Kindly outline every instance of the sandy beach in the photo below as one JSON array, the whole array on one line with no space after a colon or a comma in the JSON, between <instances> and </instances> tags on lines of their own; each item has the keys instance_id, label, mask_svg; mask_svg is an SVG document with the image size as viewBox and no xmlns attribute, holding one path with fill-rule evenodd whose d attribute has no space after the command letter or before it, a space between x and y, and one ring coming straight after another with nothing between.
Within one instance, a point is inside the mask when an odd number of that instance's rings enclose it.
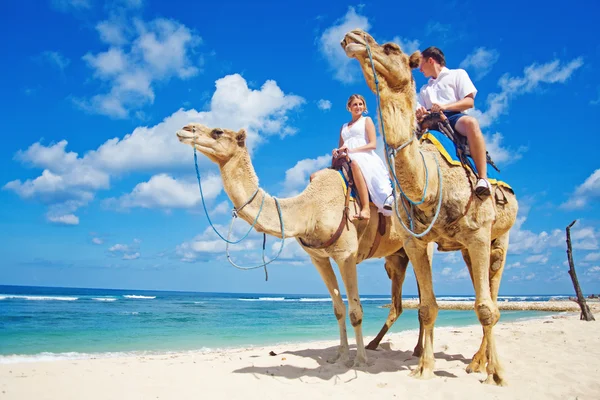
<instances>
[{"instance_id":1,"label":"sandy beach","mask_svg":"<svg viewBox=\"0 0 600 400\"><path fill-rule=\"evenodd\" d=\"M481 342L480 326L436 329L435 346L436 366L434 379L418 380L408 376L419 360L411 355L417 336L415 331L388 335L378 351L368 351L370 366L357 370L338 364L329 364L324 360L334 354L337 343L332 341L287 344L243 349L231 349L206 353L197 352L161 355L5 364L0 366L0 399L103 399L293 399L349 398L472 399L600 399L600 335L597 322L580 322L578 313L565 313L545 318L498 324L495 329L500 357L506 371L509 387L498 387L481 384L485 374L467 374L464 369Z\"/></svg>"}]
</instances>

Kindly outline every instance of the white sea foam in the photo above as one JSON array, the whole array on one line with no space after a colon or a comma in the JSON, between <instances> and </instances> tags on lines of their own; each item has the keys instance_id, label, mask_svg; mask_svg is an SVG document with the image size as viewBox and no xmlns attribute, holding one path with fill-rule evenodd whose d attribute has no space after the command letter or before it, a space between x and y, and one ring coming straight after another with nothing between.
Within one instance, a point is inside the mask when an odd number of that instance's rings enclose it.
<instances>
[{"instance_id":1,"label":"white sea foam","mask_svg":"<svg viewBox=\"0 0 600 400\"><path fill-rule=\"evenodd\" d=\"M2 294L0 296L0 300L15 299L25 300L40 301L73 301L78 300L78 297L56 296L39 296L17 295L8 295Z\"/></svg>"},{"instance_id":2,"label":"white sea foam","mask_svg":"<svg viewBox=\"0 0 600 400\"><path fill-rule=\"evenodd\" d=\"M134 295L123 295L124 298L133 299L155 299L156 297L157 296L152 296Z\"/></svg>"},{"instance_id":3,"label":"white sea foam","mask_svg":"<svg viewBox=\"0 0 600 400\"><path fill-rule=\"evenodd\" d=\"M93 298L91 299L97 301L112 302L117 300L117 298L111 297L95 297L97 298Z\"/></svg>"},{"instance_id":4,"label":"white sea foam","mask_svg":"<svg viewBox=\"0 0 600 400\"><path fill-rule=\"evenodd\" d=\"M215 351L219 351L222 349L214 349L203 347L197 350L177 351L141 351L119 352L88 353L72 352L59 353L45 352L32 355L20 355L16 354L0 356L0 364L32 363L37 362L49 362L63 360L73 360L96 359L115 358L126 357L155 356L175 354L186 354L209 353Z\"/></svg>"}]
</instances>

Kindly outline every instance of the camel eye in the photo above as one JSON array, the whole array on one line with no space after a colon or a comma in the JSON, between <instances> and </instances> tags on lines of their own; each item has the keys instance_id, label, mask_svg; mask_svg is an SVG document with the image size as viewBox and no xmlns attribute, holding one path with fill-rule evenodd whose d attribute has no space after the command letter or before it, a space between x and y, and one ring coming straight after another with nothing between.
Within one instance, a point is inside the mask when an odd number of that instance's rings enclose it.
<instances>
[{"instance_id":1,"label":"camel eye","mask_svg":"<svg viewBox=\"0 0 600 400\"><path fill-rule=\"evenodd\" d=\"M217 139L223 135L224 131L220 129L213 129L211 132L211 137L212 135L213 139Z\"/></svg>"}]
</instances>

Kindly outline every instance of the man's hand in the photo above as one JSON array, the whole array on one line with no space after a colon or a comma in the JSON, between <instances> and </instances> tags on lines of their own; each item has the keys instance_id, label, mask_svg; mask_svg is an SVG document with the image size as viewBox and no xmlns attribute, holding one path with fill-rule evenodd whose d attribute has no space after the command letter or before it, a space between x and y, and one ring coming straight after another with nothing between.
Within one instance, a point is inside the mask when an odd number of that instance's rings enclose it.
<instances>
[{"instance_id":1,"label":"man's hand","mask_svg":"<svg viewBox=\"0 0 600 400\"><path fill-rule=\"evenodd\" d=\"M428 112L425 107L421 106L416 109L416 117L418 121L421 121L428 113Z\"/></svg>"},{"instance_id":2,"label":"man's hand","mask_svg":"<svg viewBox=\"0 0 600 400\"><path fill-rule=\"evenodd\" d=\"M446 106L435 103L433 105L432 103L431 112L433 113L437 113L445 111L445 107Z\"/></svg>"}]
</instances>

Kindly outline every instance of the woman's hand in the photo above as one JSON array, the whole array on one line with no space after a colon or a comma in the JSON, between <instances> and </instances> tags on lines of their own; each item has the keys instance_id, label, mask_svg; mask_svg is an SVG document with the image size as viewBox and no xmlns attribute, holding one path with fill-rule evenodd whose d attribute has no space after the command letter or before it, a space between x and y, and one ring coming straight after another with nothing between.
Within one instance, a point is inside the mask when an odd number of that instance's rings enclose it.
<instances>
[{"instance_id":1,"label":"woman's hand","mask_svg":"<svg viewBox=\"0 0 600 400\"><path fill-rule=\"evenodd\" d=\"M336 150L338 150L338 154L345 154L343 153L348 154L350 153L350 151L347 147L347 146L343 145L345 146L343 146L338 149Z\"/></svg>"}]
</instances>

